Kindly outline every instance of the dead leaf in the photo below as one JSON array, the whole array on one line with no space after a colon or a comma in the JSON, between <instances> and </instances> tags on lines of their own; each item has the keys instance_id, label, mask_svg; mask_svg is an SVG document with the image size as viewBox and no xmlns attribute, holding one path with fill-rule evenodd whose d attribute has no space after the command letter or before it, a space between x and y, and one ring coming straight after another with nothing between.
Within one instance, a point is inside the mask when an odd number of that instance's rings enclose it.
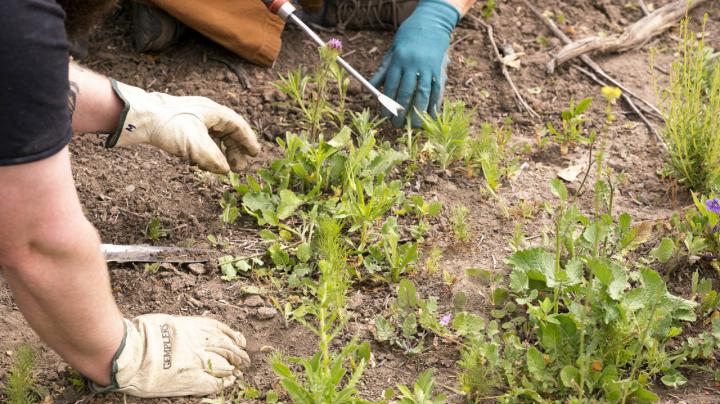
<instances>
[{"instance_id":1,"label":"dead leaf","mask_svg":"<svg viewBox=\"0 0 720 404\"><path fill-rule=\"evenodd\" d=\"M519 53L515 53L509 54L501 59L501 63L502 63L507 66L512 68L519 69L521 66L521 60L520 56L524 56L524 53L520 52Z\"/></svg>"},{"instance_id":2,"label":"dead leaf","mask_svg":"<svg viewBox=\"0 0 720 404\"><path fill-rule=\"evenodd\" d=\"M584 171L585 165L583 164L576 165L570 166L562 170L557 173L557 177L569 183L576 181L579 175Z\"/></svg>"}]
</instances>

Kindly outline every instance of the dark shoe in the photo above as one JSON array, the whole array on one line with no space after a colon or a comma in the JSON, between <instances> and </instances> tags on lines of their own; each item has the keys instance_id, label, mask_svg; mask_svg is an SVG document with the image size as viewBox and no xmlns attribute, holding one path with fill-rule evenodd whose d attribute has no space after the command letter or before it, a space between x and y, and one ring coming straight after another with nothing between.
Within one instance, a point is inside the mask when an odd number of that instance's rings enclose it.
<instances>
[{"instance_id":1,"label":"dark shoe","mask_svg":"<svg viewBox=\"0 0 720 404\"><path fill-rule=\"evenodd\" d=\"M133 16L133 41L135 49L140 52L153 52L161 51L174 44L184 31L187 28L181 23L161 9L151 6L135 2L133 5L132 18Z\"/></svg>"},{"instance_id":2,"label":"dark shoe","mask_svg":"<svg viewBox=\"0 0 720 404\"><path fill-rule=\"evenodd\" d=\"M401 23L411 14L418 3L418 0L336 0L331 3L331 7L335 7L336 24L340 29L345 28L362 30L366 29L385 30L396 30Z\"/></svg>"}]
</instances>

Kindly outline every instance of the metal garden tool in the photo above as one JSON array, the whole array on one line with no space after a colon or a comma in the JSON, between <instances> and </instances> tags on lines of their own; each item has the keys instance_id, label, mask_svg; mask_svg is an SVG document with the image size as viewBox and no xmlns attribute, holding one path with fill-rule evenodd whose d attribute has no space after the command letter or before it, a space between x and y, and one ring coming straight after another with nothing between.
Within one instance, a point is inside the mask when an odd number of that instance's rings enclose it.
<instances>
[{"instance_id":1,"label":"metal garden tool","mask_svg":"<svg viewBox=\"0 0 720 404\"><path fill-rule=\"evenodd\" d=\"M157 262L180 263L199 263L208 261L208 251L202 249L173 247L164 247L145 245L126 245L102 244L101 249L107 262L116 262L120 263L135 262Z\"/></svg>"},{"instance_id":2,"label":"metal garden tool","mask_svg":"<svg viewBox=\"0 0 720 404\"><path fill-rule=\"evenodd\" d=\"M324 46L325 42L306 24L295 14L296 9L290 0L262 0L271 12L277 15L285 21L290 20L300 27L312 40L320 46ZM392 114L396 116L405 109L402 106L389 97L383 94L369 82L356 70L339 55L336 59L337 63L360 82L363 86L376 96L381 105L387 109Z\"/></svg>"}]
</instances>

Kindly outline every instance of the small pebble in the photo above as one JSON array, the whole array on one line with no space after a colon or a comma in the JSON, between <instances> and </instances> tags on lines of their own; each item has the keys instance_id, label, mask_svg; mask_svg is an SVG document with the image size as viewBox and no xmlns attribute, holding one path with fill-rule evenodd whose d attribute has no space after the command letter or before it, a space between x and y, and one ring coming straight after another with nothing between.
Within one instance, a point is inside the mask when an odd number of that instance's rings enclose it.
<instances>
[{"instance_id":1,"label":"small pebble","mask_svg":"<svg viewBox=\"0 0 720 404\"><path fill-rule=\"evenodd\" d=\"M201 275L205 273L206 271L204 264L200 263L192 263L188 265L188 269L194 274L197 275Z\"/></svg>"},{"instance_id":2,"label":"small pebble","mask_svg":"<svg viewBox=\"0 0 720 404\"><path fill-rule=\"evenodd\" d=\"M257 307L263 305L264 302L262 298L258 295L254 295L247 297L244 301L243 305L250 307Z\"/></svg>"},{"instance_id":3,"label":"small pebble","mask_svg":"<svg viewBox=\"0 0 720 404\"><path fill-rule=\"evenodd\" d=\"M275 308L267 307L260 307L257 311L256 315L258 319L263 320L268 320L274 318L278 313L276 309Z\"/></svg>"}]
</instances>

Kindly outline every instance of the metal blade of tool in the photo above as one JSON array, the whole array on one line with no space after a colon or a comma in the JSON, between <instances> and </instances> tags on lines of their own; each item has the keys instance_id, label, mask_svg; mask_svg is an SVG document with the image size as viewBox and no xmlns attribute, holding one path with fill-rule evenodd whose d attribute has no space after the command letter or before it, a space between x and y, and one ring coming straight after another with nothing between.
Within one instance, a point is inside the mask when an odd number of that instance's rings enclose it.
<instances>
[{"instance_id":1,"label":"metal blade of tool","mask_svg":"<svg viewBox=\"0 0 720 404\"><path fill-rule=\"evenodd\" d=\"M306 24L294 13L296 9L289 0L262 0L269 10L277 15L285 21L290 20L301 28L314 42L320 46L325 46L325 42ZM378 99L381 105L387 109L392 114L397 117L400 112L405 110L401 105L389 97L383 94L368 81L346 61L342 57L337 56L336 61L341 66L351 75L355 78Z\"/></svg>"},{"instance_id":2,"label":"metal blade of tool","mask_svg":"<svg viewBox=\"0 0 720 404\"><path fill-rule=\"evenodd\" d=\"M209 261L208 252L207 250L191 248L171 247L162 247L146 245L126 245L102 244L101 249L107 262L127 263L132 262L146 263L155 262L182 263L200 263Z\"/></svg>"}]
</instances>

